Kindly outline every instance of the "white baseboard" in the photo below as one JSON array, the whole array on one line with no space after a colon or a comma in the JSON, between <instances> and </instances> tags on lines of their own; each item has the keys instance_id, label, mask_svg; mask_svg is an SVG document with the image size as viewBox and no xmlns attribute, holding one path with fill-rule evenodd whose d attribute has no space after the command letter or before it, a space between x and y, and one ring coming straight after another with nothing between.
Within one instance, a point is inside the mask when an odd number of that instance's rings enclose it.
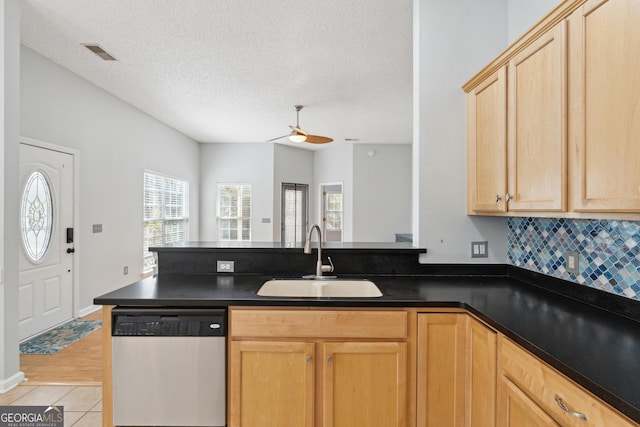
<instances>
[{"instance_id":1,"label":"white baseboard","mask_svg":"<svg viewBox=\"0 0 640 427\"><path fill-rule=\"evenodd\" d=\"M89 306L79 310L78 315L78 317L83 317L92 313L102 308L102 306L94 305L90 305L92 306Z\"/></svg>"},{"instance_id":2,"label":"white baseboard","mask_svg":"<svg viewBox=\"0 0 640 427\"><path fill-rule=\"evenodd\" d=\"M6 379L0 381L0 394L4 393L9 391L20 384L20 383L24 381L25 377L24 376L24 372L18 371L17 373L10 377Z\"/></svg>"}]
</instances>

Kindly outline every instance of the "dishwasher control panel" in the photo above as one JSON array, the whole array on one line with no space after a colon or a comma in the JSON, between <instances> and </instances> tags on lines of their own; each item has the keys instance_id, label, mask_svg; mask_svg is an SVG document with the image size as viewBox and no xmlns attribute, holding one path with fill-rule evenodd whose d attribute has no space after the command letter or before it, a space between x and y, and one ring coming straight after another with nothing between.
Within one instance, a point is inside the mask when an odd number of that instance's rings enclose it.
<instances>
[{"instance_id":1,"label":"dishwasher control panel","mask_svg":"<svg viewBox=\"0 0 640 427\"><path fill-rule=\"evenodd\" d=\"M226 309L188 309L136 308L121 308L117 307L112 310L112 336L226 336Z\"/></svg>"}]
</instances>

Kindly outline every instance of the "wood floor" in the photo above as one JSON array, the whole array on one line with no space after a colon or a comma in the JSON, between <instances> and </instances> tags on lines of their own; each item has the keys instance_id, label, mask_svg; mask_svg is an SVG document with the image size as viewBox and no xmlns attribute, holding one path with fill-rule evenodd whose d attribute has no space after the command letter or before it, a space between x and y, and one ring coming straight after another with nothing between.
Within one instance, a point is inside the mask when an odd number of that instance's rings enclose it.
<instances>
[{"instance_id":1,"label":"wood floor","mask_svg":"<svg viewBox=\"0 0 640 427\"><path fill-rule=\"evenodd\" d=\"M20 355L20 367L29 381L24 384L37 385L47 384L94 385L101 385L103 369L102 364L103 360L102 353L102 337L103 329L101 328L54 354L50 355ZM83 319L91 319L102 320L102 309L83 317Z\"/></svg>"}]
</instances>

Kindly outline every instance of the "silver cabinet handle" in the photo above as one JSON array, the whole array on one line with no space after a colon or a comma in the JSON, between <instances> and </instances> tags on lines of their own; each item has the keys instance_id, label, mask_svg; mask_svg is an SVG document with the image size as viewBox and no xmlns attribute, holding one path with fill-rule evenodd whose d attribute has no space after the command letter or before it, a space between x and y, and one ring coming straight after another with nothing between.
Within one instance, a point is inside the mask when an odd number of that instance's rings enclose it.
<instances>
[{"instance_id":1,"label":"silver cabinet handle","mask_svg":"<svg viewBox=\"0 0 640 427\"><path fill-rule=\"evenodd\" d=\"M498 203L503 199L498 195L496 195L496 197L495 202Z\"/></svg>"},{"instance_id":2,"label":"silver cabinet handle","mask_svg":"<svg viewBox=\"0 0 640 427\"><path fill-rule=\"evenodd\" d=\"M328 356L327 359L327 364L330 365L332 364L332 356Z\"/></svg>"},{"instance_id":3,"label":"silver cabinet handle","mask_svg":"<svg viewBox=\"0 0 640 427\"><path fill-rule=\"evenodd\" d=\"M510 193L506 193L505 200L506 201L508 202L509 201L513 199L513 197Z\"/></svg>"},{"instance_id":4,"label":"silver cabinet handle","mask_svg":"<svg viewBox=\"0 0 640 427\"><path fill-rule=\"evenodd\" d=\"M564 411L573 416L583 420L586 420L587 418L585 414L573 411L565 404L560 396L556 394L555 396L555 400L557 403Z\"/></svg>"},{"instance_id":5,"label":"silver cabinet handle","mask_svg":"<svg viewBox=\"0 0 640 427\"><path fill-rule=\"evenodd\" d=\"M309 365L312 363L312 356L307 356L306 360L306 364Z\"/></svg>"}]
</instances>

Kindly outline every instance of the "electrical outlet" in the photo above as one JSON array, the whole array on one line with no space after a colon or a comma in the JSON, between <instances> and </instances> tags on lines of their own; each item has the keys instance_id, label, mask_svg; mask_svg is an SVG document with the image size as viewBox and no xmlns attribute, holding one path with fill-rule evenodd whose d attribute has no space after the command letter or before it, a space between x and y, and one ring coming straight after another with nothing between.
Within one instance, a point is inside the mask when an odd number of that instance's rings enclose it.
<instances>
[{"instance_id":1,"label":"electrical outlet","mask_svg":"<svg viewBox=\"0 0 640 427\"><path fill-rule=\"evenodd\" d=\"M124 275L127 275L128 273L128 266L125 266L123 272L124 270Z\"/></svg>"},{"instance_id":2,"label":"electrical outlet","mask_svg":"<svg viewBox=\"0 0 640 427\"><path fill-rule=\"evenodd\" d=\"M233 273L234 271L234 261L222 261L218 260L217 263L217 272L219 273L223 272L224 273Z\"/></svg>"},{"instance_id":3,"label":"electrical outlet","mask_svg":"<svg viewBox=\"0 0 640 427\"><path fill-rule=\"evenodd\" d=\"M477 241L475 242L471 242L471 258L487 258L488 256L488 241Z\"/></svg>"},{"instance_id":4,"label":"electrical outlet","mask_svg":"<svg viewBox=\"0 0 640 427\"><path fill-rule=\"evenodd\" d=\"M580 259L578 251L567 251L565 258L565 267L568 273L575 274L579 274L579 261Z\"/></svg>"}]
</instances>

